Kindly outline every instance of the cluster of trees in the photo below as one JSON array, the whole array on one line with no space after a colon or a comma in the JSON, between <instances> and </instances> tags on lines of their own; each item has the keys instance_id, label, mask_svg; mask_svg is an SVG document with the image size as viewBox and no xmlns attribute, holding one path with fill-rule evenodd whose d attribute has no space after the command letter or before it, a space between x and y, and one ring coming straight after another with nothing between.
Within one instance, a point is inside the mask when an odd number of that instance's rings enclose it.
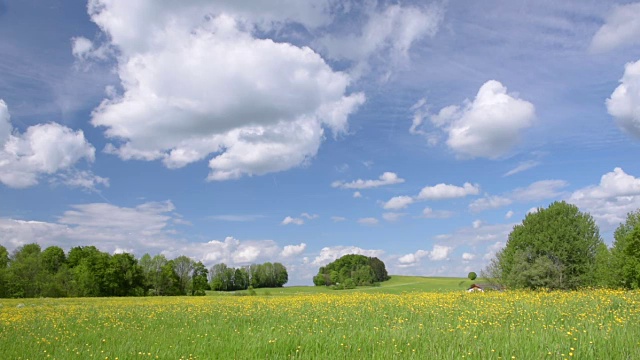
<instances>
[{"instance_id":1,"label":"cluster of trees","mask_svg":"<svg viewBox=\"0 0 640 360\"><path fill-rule=\"evenodd\" d=\"M94 246L84 246L74 247L66 255L62 248L55 246L48 247L43 251L39 245L34 243L17 248L10 256L5 246L0 245L0 297L76 297L172 295L205 295L205 290L230 290L245 289L249 286L257 287L282 287L288 280L288 275L285 267L280 263L253 265L238 269L229 268L224 264L215 265L209 270L201 263L182 255L169 261L163 254L152 256L145 254L138 260L130 253L110 254L99 250Z\"/></svg>"},{"instance_id":2,"label":"cluster of trees","mask_svg":"<svg viewBox=\"0 0 640 360\"><path fill-rule=\"evenodd\" d=\"M548 207L527 215L521 224L515 226L509 237L505 247L498 253L481 275L487 279L512 288L547 289L574 289L591 286L635 289L640 288L640 210L628 214L626 221L618 227L614 234L613 248L609 249L601 238L598 227L590 214L580 212L576 206L563 201L553 203Z\"/></svg>"},{"instance_id":3,"label":"cluster of trees","mask_svg":"<svg viewBox=\"0 0 640 360\"><path fill-rule=\"evenodd\" d=\"M152 256L145 254L139 261L130 253L110 254L99 250L94 246L81 246L72 248L67 255L59 246L50 246L43 251L39 245L34 243L22 246L9 255L6 248L0 245L0 297L70 297L173 295L204 295L204 290L208 288L207 277L208 271L201 262L195 262L184 255L170 261L163 255Z\"/></svg>"},{"instance_id":4,"label":"cluster of trees","mask_svg":"<svg viewBox=\"0 0 640 360\"><path fill-rule=\"evenodd\" d=\"M273 263L267 262L263 264L251 264L253 265L237 268L229 267L223 263L215 265L210 269L210 280L211 290L226 291L245 290L249 288L262 288L281 287L288 282L288 274L285 266L280 263Z\"/></svg>"},{"instance_id":5,"label":"cluster of trees","mask_svg":"<svg viewBox=\"0 0 640 360\"><path fill-rule=\"evenodd\" d=\"M320 268L318 273L313 279L314 285L319 286L326 286L337 285L343 288L353 288L356 286L369 286L390 279L384 263L376 257L368 257L363 255L349 254L342 257Z\"/></svg>"}]
</instances>

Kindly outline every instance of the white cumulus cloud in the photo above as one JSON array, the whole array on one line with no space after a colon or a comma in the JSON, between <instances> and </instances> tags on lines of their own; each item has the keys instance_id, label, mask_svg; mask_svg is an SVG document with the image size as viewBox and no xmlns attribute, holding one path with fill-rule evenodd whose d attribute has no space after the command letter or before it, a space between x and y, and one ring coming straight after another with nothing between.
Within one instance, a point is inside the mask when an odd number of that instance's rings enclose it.
<instances>
[{"instance_id":1,"label":"white cumulus cloud","mask_svg":"<svg viewBox=\"0 0 640 360\"><path fill-rule=\"evenodd\" d=\"M611 172L607 173L602 176L599 184L586 187L575 191L568 197L567 201L576 205L583 211L589 212L599 224L602 228L610 229L625 221L627 213L637 210L640 206L640 178L627 174L622 168L616 168Z\"/></svg>"},{"instance_id":2,"label":"white cumulus cloud","mask_svg":"<svg viewBox=\"0 0 640 360\"><path fill-rule=\"evenodd\" d=\"M63 171L70 170L81 158L93 163L95 156L95 149L86 139L82 130L75 131L65 126L53 122L49 123L34 125L27 128L23 134L14 129L10 121L9 111L5 102L0 99L0 182L10 187L17 188L24 188L36 185L41 175L51 175Z\"/></svg>"},{"instance_id":3,"label":"white cumulus cloud","mask_svg":"<svg viewBox=\"0 0 640 360\"><path fill-rule=\"evenodd\" d=\"M322 266L339 258L345 255L352 254L362 255L370 257L379 257L383 255L385 251L381 250L363 249L359 247L353 246L337 246L333 247L323 247L317 257L313 260L311 264L317 266Z\"/></svg>"},{"instance_id":4,"label":"white cumulus cloud","mask_svg":"<svg viewBox=\"0 0 640 360\"><path fill-rule=\"evenodd\" d=\"M507 154L519 141L521 132L532 125L535 117L535 108L533 104L519 98L516 94L507 92L507 88L501 83L495 80L490 80L481 86L473 102L468 100L461 106L453 105L442 108L438 114L429 117L432 125L443 130L447 135L446 144L460 156L469 158L482 157L494 159ZM414 118L414 125L411 129L414 133L418 131Z\"/></svg>"},{"instance_id":5,"label":"white cumulus cloud","mask_svg":"<svg viewBox=\"0 0 640 360\"><path fill-rule=\"evenodd\" d=\"M286 21L290 18L308 20L305 8L288 1L294 10L283 10L280 18L276 12L251 12L243 4L192 2L159 2L147 0L135 2L96 0L90 2L89 11L91 18L108 37L110 46L117 50L117 71L123 91L106 99L93 111L91 124L104 129L107 137L113 140L106 150L125 159L160 160L169 168L177 168L210 157L208 180L225 180L286 170L303 164L315 156L325 136L325 127L337 135L347 132L348 118L366 99L362 93L346 94L351 80L348 74L333 71L318 54L309 48L253 37L251 24L267 27L273 21Z\"/></svg>"},{"instance_id":6,"label":"white cumulus cloud","mask_svg":"<svg viewBox=\"0 0 640 360\"><path fill-rule=\"evenodd\" d=\"M281 225L290 225L288 224L302 225L304 224L304 220L301 218L295 218L290 216L286 216L281 223Z\"/></svg>"},{"instance_id":7,"label":"white cumulus cloud","mask_svg":"<svg viewBox=\"0 0 640 360\"><path fill-rule=\"evenodd\" d=\"M426 257L433 261L439 261L446 260L454 249L452 247L435 244L431 251L423 250L419 250L414 253L404 255L398 258L398 262L403 266L412 266L419 262L422 259Z\"/></svg>"},{"instance_id":8,"label":"white cumulus cloud","mask_svg":"<svg viewBox=\"0 0 640 360\"><path fill-rule=\"evenodd\" d=\"M462 257L463 261L470 261L476 258L476 255L471 253L466 253L466 252L462 254Z\"/></svg>"},{"instance_id":9,"label":"white cumulus cloud","mask_svg":"<svg viewBox=\"0 0 640 360\"><path fill-rule=\"evenodd\" d=\"M406 208L408 206L414 202L413 198L409 196L397 196L392 198L385 203L383 204L383 208L389 210L398 210Z\"/></svg>"},{"instance_id":10,"label":"white cumulus cloud","mask_svg":"<svg viewBox=\"0 0 640 360\"><path fill-rule=\"evenodd\" d=\"M302 243L298 245L285 245L281 253L281 256L286 257L288 257L298 255L302 253L306 248L306 243Z\"/></svg>"},{"instance_id":11,"label":"white cumulus cloud","mask_svg":"<svg viewBox=\"0 0 640 360\"><path fill-rule=\"evenodd\" d=\"M598 30L592 39L590 49L595 52L603 52L612 50L627 45L640 44L640 3L630 3L632 4L620 5L615 6L612 12L607 16L605 24Z\"/></svg>"},{"instance_id":12,"label":"white cumulus cloud","mask_svg":"<svg viewBox=\"0 0 640 360\"><path fill-rule=\"evenodd\" d=\"M478 185L474 185L467 182L462 187L454 185L441 183L433 186L424 187L420 192L417 198L421 200L437 200L464 197L470 195L478 195L480 190Z\"/></svg>"},{"instance_id":13,"label":"white cumulus cloud","mask_svg":"<svg viewBox=\"0 0 640 360\"><path fill-rule=\"evenodd\" d=\"M636 62L626 64L624 74L620 82L620 84L606 101L608 113L614 117L618 125L624 130L636 138L640 138L640 59ZM640 4L638 6L640 10Z\"/></svg>"}]
</instances>

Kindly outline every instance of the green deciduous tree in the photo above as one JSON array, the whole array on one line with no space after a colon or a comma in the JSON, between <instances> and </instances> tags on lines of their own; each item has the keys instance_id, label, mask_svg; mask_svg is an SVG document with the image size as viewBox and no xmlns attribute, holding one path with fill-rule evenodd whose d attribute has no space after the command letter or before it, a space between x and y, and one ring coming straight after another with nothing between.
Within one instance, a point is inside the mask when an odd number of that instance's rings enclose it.
<instances>
[{"instance_id":1,"label":"green deciduous tree","mask_svg":"<svg viewBox=\"0 0 640 360\"><path fill-rule=\"evenodd\" d=\"M179 290L182 295L186 295L188 290L191 286L191 277L195 262L187 256L180 256L173 260L174 264L174 269L178 277L178 286Z\"/></svg>"},{"instance_id":2,"label":"green deciduous tree","mask_svg":"<svg viewBox=\"0 0 640 360\"><path fill-rule=\"evenodd\" d=\"M43 283L40 275L42 270L41 257L41 249L40 245L34 243L25 245L15 250L10 259L8 268L9 296L14 297L33 297L40 296Z\"/></svg>"},{"instance_id":3,"label":"green deciduous tree","mask_svg":"<svg viewBox=\"0 0 640 360\"><path fill-rule=\"evenodd\" d=\"M611 251L611 256L613 285L630 289L636 289L640 288L640 209L628 214L626 221L615 230L613 247Z\"/></svg>"},{"instance_id":4,"label":"green deciduous tree","mask_svg":"<svg viewBox=\"0 0 640 360\"><path fill-rule=\"evenodd\" d=\"M192 274L191 287L191 295L201 296L206 294L205 291L209 288L207 279L208 271L205 266L200 262L196 262L194 266Z\"/></svg>"},{"instance_id":5,"label":"green deciduous tree","mask_svg":"<svg viewBox=\"0 0 640 360\"><path fill-rule=\"evenodd\" d=\"M379 258L355 254L348 254L324 266L319 268L318 274L314 277L313 281L316 286L326 285L326 286L345 283L349 279L348 285L360 286L371 285L375 283L388 280L389 278L386 268L383 262Z\"/></svg>"},{"instance_id":6,"label":"green deciduous tree","mask_svg":"<svg viewBox=\"0 0 640 360\"><path fill-rule=\"evenodd\" d=\"M66 264L66 256L63 249L57 246L50 246L43 251L41 255L41 260L43 268L46 272L53 274L57 273L62 266Z\"/></svg>"},{"instance_id":7,"label":"green deciduous tree","mask_svg":"<svg viewBox=\"0 0 640 360\"><path fill-rule=\"evenodd\" d=\"M636 210L628 214L624 223L620 224L613 234L614 238L613 245L611 252L612 286L621 287L629 289L636 289L640 288L640 210Z\"/></svg>"},{"instance_id":8,"label":"green deciduous tree","mask_svg":"<svg viewBox=\"0 0 640 360\"><path fill-rule=\"evenodd\" d=\"M111 256L106 273L106 291L105 296L139 296L144 295L144 275L143 270L133 255L128 253L122 253Z\"/></svg>"},{"instance_id":9,"label":"green deciduous tree","mask_svg":"<svg viewBox=\"0 0 640 360\"><path fill-rule=\"evenodd\" d=\"M574 289L579 287L596 285L597 253L602 250L603 242L599 234L599 230L590 214L581 213L576 206L563 202L554 202L549 207L527 215L521 224L515 226L509 237L505 248L498 253L495 261L488 271L498 277L505 285L518 288L522 287L531 288L545 287L563 289Z\"/></svg>"}]
</instances>

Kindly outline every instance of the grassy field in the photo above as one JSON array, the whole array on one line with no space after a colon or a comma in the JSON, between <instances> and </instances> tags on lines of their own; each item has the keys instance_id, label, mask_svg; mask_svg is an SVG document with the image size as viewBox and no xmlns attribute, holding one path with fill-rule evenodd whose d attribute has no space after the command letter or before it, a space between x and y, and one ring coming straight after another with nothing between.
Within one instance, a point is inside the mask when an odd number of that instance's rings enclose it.
<instances>
[{"instance_id":1,"label":"grassy field","mask_svg":"<svg viewBox=\"0 0 640 360\"><path fill-rule=\"evenodd\" d=\"M435 279L430 289L443 290L450 285L455 291L424 291L423 278L395 277L395 281L378 288L311 293L293 288L282 289L293 294L282 294L272 288L272 296L237 296L114 298L0 300L0 353L3 359L392 359L399 358L438 359L640 359L640 293L604 290L573 292L493 292L469 294L457 287L460 281Z\"/></svg>"},{"instance_id":2,"label":"grassy field","mask_svg":"<svg viewBox=\"0 0 640 360\"><path fill-rule=\"evenodd\" d=\"M411 292L444 292L462 290L466 289L473 283L466 278L432 277L404 276L392 276L390 280L384 282L378 287L359 287L355 289L335 291L328 287L320 286L295 286L273 289L254 289L257 295L285 296L294 295L317 294L329 294L359 292L376 293L399 294ZM209 295L223 295L248 294L248 291L240 291L233 293L209 292Z\"/></svg>"}]
</instances>

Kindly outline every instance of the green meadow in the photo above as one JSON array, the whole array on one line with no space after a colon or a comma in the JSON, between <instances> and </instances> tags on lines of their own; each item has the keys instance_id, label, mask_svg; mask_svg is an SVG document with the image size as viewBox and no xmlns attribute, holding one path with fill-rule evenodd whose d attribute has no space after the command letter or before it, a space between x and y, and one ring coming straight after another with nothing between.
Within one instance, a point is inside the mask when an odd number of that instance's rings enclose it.
<instances>
[{"instance_id":1,"label":"green meadow","mask_svg":"<svg viewBox=\"0 0 640 360\"><path fill-rule=\"evenodd\" d=\"M410 292L442 292L462 290L467 289L473 282L466 278L434 277L404 276L396 276L391 276L391 279L380 284L380 286L370 287L358 287L354 289L337 291L333 290L329 287L319 286L293 286L280 288L262 289L255 289L255 294L262 296L281 296L294 295L317 294L329 294L359 292L375 293L400 294ZM226 296L238 294L239 295L249 295L250 291L244 290L231 293L213 292L208 292L209 295L222 295Z\"/></svg>"},{"instance_id":2,"label":"green meadow","mask_svg":"<svg viewBox=\"0 0 640 360\"><path fill-rule=\"evenodd\" d=\"M223 296L181 297L26 299L0 299L0 355L5 359L405 359L640 359L640 293L636 291L590 290L571 292L539 292L517 291L467 293L465 279L426 278L393 276L390 281L379 287L337 291L321 287L292 287L258 290L256 296L242 296L240 292Z\"/></svg>"}]
</instances>

